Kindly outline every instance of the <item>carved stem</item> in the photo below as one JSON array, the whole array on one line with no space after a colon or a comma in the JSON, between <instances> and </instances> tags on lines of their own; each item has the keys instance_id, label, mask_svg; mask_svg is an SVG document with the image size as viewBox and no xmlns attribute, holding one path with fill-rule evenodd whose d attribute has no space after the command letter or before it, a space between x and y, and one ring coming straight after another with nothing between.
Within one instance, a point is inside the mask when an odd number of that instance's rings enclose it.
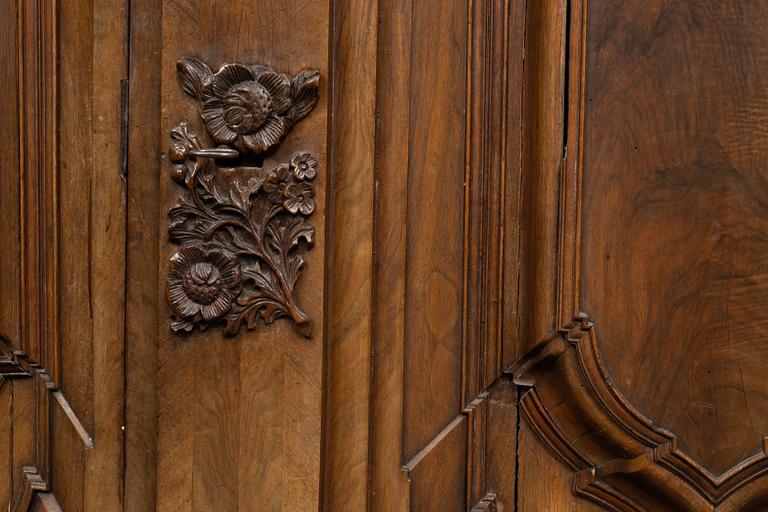
<instances>
[{"instance_id":1,"label":"carved stem","mask_svg":"<svg viewBox=\"0 0 768 512\"><path fill-rule=\"evenodd\" d=\"M292 289L285 279L285 274L266 247L264 241L264 232L258 238L257 236L261 253L261 257L270 268L278 280L282 292L284 304L292 319L301 326L307 326L310 318L297 306L293 300L293 296ZM266 227L269 223L274 218L275 214L267 215L264 225ZM258 234L257 227L249 217L249 221L254 232Z\"/></svg>"}]
</instances>

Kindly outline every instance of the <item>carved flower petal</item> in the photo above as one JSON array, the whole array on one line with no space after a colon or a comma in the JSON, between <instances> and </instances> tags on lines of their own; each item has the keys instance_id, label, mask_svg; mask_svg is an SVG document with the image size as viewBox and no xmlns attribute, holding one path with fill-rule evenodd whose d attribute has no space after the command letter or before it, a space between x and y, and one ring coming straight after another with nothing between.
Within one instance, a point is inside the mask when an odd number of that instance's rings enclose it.
<instances>
[{"instance_id":1,"label":"carved flower petal","mask_svg":"<svg viewBox=\"0 0 768 512\"><path fill-rule=\"evenodd\" d=\"M272 111L274 114L281 115L286 113L290 108L292 104L290 98L287 96L277 96L272 98Z\"/></svg>"},{"instance_id":2,"label":"carved flower petal","mask_svg":"<svg viewBox=\"0 0 768 512\"><path fill-rule=\"evenodd\" d=\"M252 134L246 134L242 135L242 140L245 146L251 150L255 153L261 153L265 151L268 147L261 132L259 132Z\"/></svg>"},{"instance_id":3,"label":"carved flower petal","mask_svg":"<svg viewBox=\"0 0 768 512\"><path fill-rule=\"evenodd\" d=\"M291 106L290 98L291 82L285 75L270 71L261 74L257 81L264 86L271 95L272 103L272 109L274 113L279 114L285 113Z\"/></svg>"},{"instance_id":4,"label":"carved flower petal","mask_svg":"<svg viewBox=\"0 0 768 512\"><path fill-rule=\"evenodd\" d=\"M232 258L220 252L214 252L209 254L208 261L215 266L216 266L220 274L220 281L223 286L230 289L235 287L240 283L241 273L239 262L234 258Z\"/></svg>"},{"instance_id":5,"label":"carved flower petal","mask_svg":"<svg viewBox=\"0 0 768 512\"><path fill-rule=\"evenodd\" d=\"M260 153L264 152L279 141L285 131L285 126L283 120L277 116L271 115L262 128L253 134L243 135L244 144L256 153Z\"/></svg>"},{"instance_id":6,"label":"carved flower petal","mask_svg":"<svg viewBox=\"0 0 768 512\"><path fill-rule=\"evenodd\" d=\"M210 304L205 305L201 307L201 312L204 319L210 321L221 317L228 311L232 303L233 299L232 295L227 290L222 290L218 297Z\"/></svg>"},{"instance_id":7,"label":"carved flower petal","mask_svg":"<svg viewBox=\"0 0 768 512\"><path fill-rule=\"evenodd\" d=\"M269 117L267 121L259 131L263 135L267 148L277 143L284 134L285 132L285 126L283 120L279 117L273 115Z\"/></svg>"},{"instance_id":8,"label":"carved flower petal","mask_svg":"<svg viewBox=\"0 0 768 512\"><path fill-rule=\"evenodd\" d=\"M183 272L193 264L205 260L205 253L201 248L194 246L186 247L178 251L171 256L169 270L172 271L178 270Z\"/></svg>"},{"instance_id":9,"label":"carved flower petal","mask_svg":"<svg viewBox=\"0 0 768 512\"><path fill-rule=\"evenodd\" d=\"M181 281L174 281L169 283L167 292L168 296L168 300L172 310L178 316L184 318L190 318L200 312L201 306L193 301L188 297Z\"/></svg>"},{"instance_id":10,"label":"carved flower petal","mask_svg":"<svg viewBox=\"0 0 768 512\"><path fill-rule=\"evenodd\" d=\"M300 212L305 215L309 215L313 213L315 208L315 204L314 199L305 197L299 208Z\"/></svg>"},{"instance_id":11,"label":"carved flower petal","mask_svg":"<svg viewBox=\"0 0 768 512\"><path fill-rule=\"evenodd\" d=\"M299 208L300 212L305 215L309 215L313 213L315 206L314 200L310 198L306 198Z\"/></svg>"},{"instance_id":12,"label":"carved flower petal","mask_svg":"<svg viewBox=\"0 0 768 512\"><path fill-rule=\"evenodd\" d=\"M210 115L209 118L204 120L204 123L209 134L219 143L231 143L236 139L238 134L228 127L224 119L222 111L217 111L217 115Z\"/></svg>"},{"instance_id":13,"label":"carved flower petal","mask_svg":"<svg viewBox=\"0 0 768 512\"><path fill-rule=\"evenodd\" d=\"M213 95L220 98L224 96L232 86L241 82L253 80L254 77L249 69L243 65L226 63L222 65L218 72L212 78L210 84L204 89L213 93Z\"/></svg>"},{"instance_id":14,"label":"carved flower petal","mask_svg":"<svg viewBox=\"0 0 768 512\"><path fill-rule=\"evenodd\" d=\"M311 198L315 196L314 190L310 184L306 183L301 183L298 187L298 192L306 198Z\"/></svg>"},{"instance_id":15,"label":"carved flower petal","mask_svg":"<svg viewBox=\"0 0 768 512\"><path fill-rule=\"evenodd\" d=\"M214 97L206 100L201 103L200 114L203 119L207 120L213 117L223 116L223 112L224 104L223 100Z\"/></svg>"},{"instance_id":16,"label":"carved flower petal","mask_svg":"<svg viewBox=\"0 0 768 512\"><path fill-rule=\"evenodd\" d=\"M299 209L300 204L296 198L289 198L284 201L283 206L291 213L296 213Z\"/></svg>"}]
</instances>

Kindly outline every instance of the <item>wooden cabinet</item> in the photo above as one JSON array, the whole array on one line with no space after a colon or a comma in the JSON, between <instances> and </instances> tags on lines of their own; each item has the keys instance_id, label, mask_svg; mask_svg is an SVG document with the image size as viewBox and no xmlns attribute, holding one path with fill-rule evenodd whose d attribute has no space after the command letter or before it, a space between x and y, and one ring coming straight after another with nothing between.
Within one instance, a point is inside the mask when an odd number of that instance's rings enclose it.
<instances>
[{"instance_id":1,"label":"wooden cabinet","mask_svg":"<svg viewBox=\"0 0 768 512\"><path fill-rule=\"evenodd\" d=\"M3 0L0 4L0 65L5 73L0 112L0 507L9 511L160 512L408 512L759 511L768 509L768 336L768 272L762 250L768 246L768 79L762 71L768 54L768 4L738 0L335 0L304 2L280 0Z\"/></svg>"}]
</instances>

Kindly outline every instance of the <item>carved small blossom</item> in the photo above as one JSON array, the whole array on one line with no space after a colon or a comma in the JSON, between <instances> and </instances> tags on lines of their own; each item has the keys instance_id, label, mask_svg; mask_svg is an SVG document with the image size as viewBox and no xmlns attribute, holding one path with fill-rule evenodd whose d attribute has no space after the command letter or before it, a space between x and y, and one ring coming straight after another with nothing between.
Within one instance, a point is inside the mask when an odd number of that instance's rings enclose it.
<instances>
[{"instance_id":1,"label":"carved small blossom","mask_svg":"<svg viewBox=\"0 0 768 512\"><path fill-rule=\"evenodd\" d=\"M300 180L309 179L309 180L314 179L317 173L318 159L311 152L302 152L295 154L291 161L291 167L296 178Z\"/></svg>"},{"instance_id":2,"label":"carved small blossom","mask_svg":"<svg viewBox=\"0 0 768 512\"><path fill-rule=\"evenodd\" d=\"M294 213L298 211L305 215L310 215L314 210L315 204L314 199L314 189L307 183L292 183L287 186L284 193L286 199L283 205L289 212Z\"/></svg>"},{"instance_id":3,"label":"carved small blossom","mask_svg":"<svg viewBox=\"0 0 768 512\"><path fill-rule=\"evenodd\" d=\"M174 313L180 320L209 321L223 317L231 307L240 290L241 278L240 264L237 260L220 251L215 250L207 251L200 246L182 247L171 257L167 279L167 292L170 305ZM182 321L179 325L187 330L192 327L190 323Z\"/></svg>"}]
</instances>

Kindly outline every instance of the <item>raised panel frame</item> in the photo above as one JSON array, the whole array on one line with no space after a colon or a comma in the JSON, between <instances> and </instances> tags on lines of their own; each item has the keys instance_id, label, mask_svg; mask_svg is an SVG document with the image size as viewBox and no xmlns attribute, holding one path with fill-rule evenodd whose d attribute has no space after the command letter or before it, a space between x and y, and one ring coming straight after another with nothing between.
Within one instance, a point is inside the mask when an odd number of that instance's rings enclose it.
<instances>
[{"instance_id":1,"label":"raised panel frame","mask_svg":"<svg viewBox=\"0 0 768 512\"><path fill-rule=\"evenodd\" d=\"M552 176L559 186L546 197L559 206L556 225L558 242L555 254L557 286L554 301L554 320L559 330L535 346L506 371L524 391L520 400L520 414L553 453L573 471L572 489L575 493L611 510L624 512L697 510L726 511L761 511L768 502L768 437L763 439L762 451L745 459L721 475L715 475L680 450L676 434L660 427L637 410L614 385L602 361L597 340L598 329L579 306L581 205L581 175L583 167L583 151L586 62L586 20L588 0L575 0L570 3L570 24L564 57L568 62L563 71L568 101L561 116L566 137L563 143L565 150L557 174Z\"/></svg>"}]
</instances>

